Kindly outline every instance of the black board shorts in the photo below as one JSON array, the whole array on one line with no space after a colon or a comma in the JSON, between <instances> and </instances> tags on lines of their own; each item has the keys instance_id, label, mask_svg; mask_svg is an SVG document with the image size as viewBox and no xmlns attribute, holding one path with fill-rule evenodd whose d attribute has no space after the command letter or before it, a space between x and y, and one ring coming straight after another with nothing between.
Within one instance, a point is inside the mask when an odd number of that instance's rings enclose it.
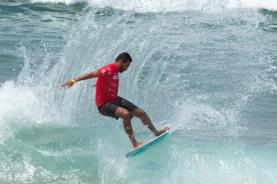
<instances>
[{"instance_id":1,"label":"black board shorts","mask_svg":"<svg viewBox=\"0 0 277 184\"><path fill-rule=\"evenodd\" d=\"M118 119L115 114L117 107L121 107L126 109L131 113L137 108L138 108L137 106L125 99L121 97L118 97L118 98L112 101L98 107L99 112L103 115L106 116L112 117Z\"/></svg>"}]
</instances>

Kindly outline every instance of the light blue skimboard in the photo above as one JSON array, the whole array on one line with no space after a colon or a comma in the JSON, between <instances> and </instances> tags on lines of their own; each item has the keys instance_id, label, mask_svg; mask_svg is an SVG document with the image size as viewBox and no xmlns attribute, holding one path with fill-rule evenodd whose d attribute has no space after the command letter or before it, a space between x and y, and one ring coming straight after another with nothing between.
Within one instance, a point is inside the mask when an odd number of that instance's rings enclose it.
<instances>
[{"instance_id":1,"label":"light blue skimboard","mask_svg":"<svg viewBox=\"0 0 277 184\"><path fill-rule=\"evenodd\" d=\"M148 148L153 145L157 143L161 140L169 135L173 132L173 128L171 128L159 136L156 137L150 140L146 143L136 148L131 150L128 153L127 151L126 157L132 157L143 152Z\"/></svg>"}]
</instances>

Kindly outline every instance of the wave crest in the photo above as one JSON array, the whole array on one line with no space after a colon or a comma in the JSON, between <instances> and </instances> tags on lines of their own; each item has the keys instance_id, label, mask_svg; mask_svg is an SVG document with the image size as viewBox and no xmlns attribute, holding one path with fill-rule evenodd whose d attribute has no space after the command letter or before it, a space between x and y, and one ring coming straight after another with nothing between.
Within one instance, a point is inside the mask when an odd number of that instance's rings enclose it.
<instances>
[{"instance_id":1,"label":"wave crest","mask_svg":"<svg viewBox=\"0 0 277 184\"><path fill-rule=\"evenodd\" d=\"M97 7L102 8L109 7L122 10L131 10L141 12L172 12L189 10L208 11L214 12L221 11L227 9L242 8L267 9L277 11L277 1L275 0L259 1L261 0L213 0L215 1L207 0L199 0L195 1L191 0L176 0L173 2L169 0L124 0L120 1L112 0L31 0L32 3L63 3L67 5L70 5L78 3L86 3L93 7Z\"/></svg>"}]
</instances>

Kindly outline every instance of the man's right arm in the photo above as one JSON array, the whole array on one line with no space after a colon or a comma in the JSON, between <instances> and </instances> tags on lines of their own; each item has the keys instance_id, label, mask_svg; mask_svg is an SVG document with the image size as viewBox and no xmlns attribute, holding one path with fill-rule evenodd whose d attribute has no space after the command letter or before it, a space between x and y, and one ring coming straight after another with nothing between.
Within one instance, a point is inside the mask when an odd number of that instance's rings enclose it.
<instances>
[{"instance_id":1,"label":"man's right arm","mask_svg":"<svg viewBox=\"0 0 277 184\"><path fill-rule=\"evenodd\" d=\"M66 87L69 88L75 84L76 82L89 79L91 78L95 78L99 76L101 74L97 71L99 70L88 73L80 75L72 79L65 82L62 86L62 87Z\"/></svg>"},{"instance_id":2,"label":"man's right arm","mask_svg":"<svg viewBox=\"0 0 277 184\"><path fill-rule=\"evenodd\" d=\"M99 72L98 71L94 71L92 72L80 75L74 78L73 80L75 80L75 82L81 81L82 80L86 80L91 78L95 78L99 76Z\"/></svg>"}]
</instances>

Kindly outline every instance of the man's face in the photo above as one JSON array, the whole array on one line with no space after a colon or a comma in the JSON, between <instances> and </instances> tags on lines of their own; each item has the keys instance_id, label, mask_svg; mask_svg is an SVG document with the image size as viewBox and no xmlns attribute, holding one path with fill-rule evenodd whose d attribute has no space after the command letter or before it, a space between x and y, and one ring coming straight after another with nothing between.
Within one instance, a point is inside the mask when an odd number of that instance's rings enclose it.
<instances>
[{"instance_id":1,"label":"man's face","mask_svg":"<svg viewBox=\"0 0 277 184\"><path fill-rule=\"evenodd\" d=\"M127 62L120 61L119 63L120 65L119 64L120 68L119 66L119 72L121 73L127 70L130 65L130 62L129 61Z\"/></svg>"}]
</instances>

